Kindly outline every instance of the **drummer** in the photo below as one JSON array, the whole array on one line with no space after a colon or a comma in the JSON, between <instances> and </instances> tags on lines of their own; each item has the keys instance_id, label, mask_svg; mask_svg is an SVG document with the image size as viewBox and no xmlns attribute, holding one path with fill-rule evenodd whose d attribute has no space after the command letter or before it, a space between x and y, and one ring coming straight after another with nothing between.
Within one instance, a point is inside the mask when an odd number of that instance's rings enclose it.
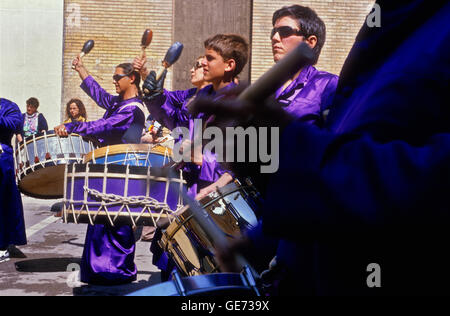
<instances>
[{"instance_id":1,"label":"drummer","mask_svg":"<svg viewBox=\"0 0 450 316\"><path fill-rule=\"evenodd\" d=\"M23 245L27 244L23 208L21 196L15 182L15 178L13 158L13 150L11 146L11 139L14 133L18 133L22 128L22 116L19 107L14 103L8 100L0 98L0 263L8 261L9 257L8 247L12 245Z\"/></svg>"},{"instance_id":2,"label":"drummer","mask_svg":"<svg viewBox=\"0 0 450 316\"><path fill-rule=\"evenodd\" d=\"M235 87L234 79L241 72L248 60L248 45L245 39L238 35L230 34L219 34L204 41L205 55L201 62L204 80L212 83L201 89L195 88L182 91L168 91L164 89L165 74L157 81L154 70L147 76L143 86L149 91L144 98L148 108L154 117L171 129L178 127L189 127L191 141L194 136L194 120L199 119L206 121L210 119L202 113L195 116L189 114L187 106L195 95L208 95L218 99L227 91ZM194 158L193 163L187 164L185 170L190 177L190 183L189 194L200 200L218 187L222 187L232 181L232 175L220 166L217 162L214 153L207 152Z\"/></svg>"},{"instance_id":3,"label":"drummer","mask_svg":"<svg viewBox=\"0 0 450 316\"><path fill-rule=\"evenodd\" d=\"M104 117L96 121L84 122L72 122L55 127L55 133L61 136L67 136L71 133L76 133L82 136L95 137L103 146L127 143L139 143L145 120L139 85L140 77L138 73L134 71L132 64L126 63L118 65L115 70L113 80L118 96L114 96L106 92L89 74L79 56L72 62L82 81L81 87L98 105L106 110ZM136 280L137 270L134 260L135 250L135 238L131 226L117 226L97 225L88 226L81 267L81 281L86 283L108 285L128 283Z\"/></svg>"},{"instance_id":4,"label":"drummer","mask_svg":"<svg viewBox=\"0 0 450 316\"><path fill-rule=\"evenodd\" d=\"M190 127L191 139L194 135L192 127L196 118L207 119L201 113L195 118L188 113L188 104L198 95L209 95L218 99L222 93L235 87L234 79L241 72L248 60L248 45L245 39L238 35L227 35L219 34L208 39L204 42L205 50L205 56L199 57L191 71L191 83L196 87L188 90L171 92L164 89L165 72L157 82L155 71L149 72L145 69L145 59L136 58L134 62L135 68L140 71L142 76L146 78L143 86L149 91L145 97L147 107L154 117L171 129L182 126ZM201 159L185 166L186 176L190 177L190 183L189 194L199 200L215 190L217 186L222 187L232 181L232 175L218 164L213 153L207 153L208 159ZM151 247L153 255L153 263L161 269L162 279L168 279L174 264L162 250L157 241L161 236L161 231L157 229Z\"/></svg>"}]
</instances>

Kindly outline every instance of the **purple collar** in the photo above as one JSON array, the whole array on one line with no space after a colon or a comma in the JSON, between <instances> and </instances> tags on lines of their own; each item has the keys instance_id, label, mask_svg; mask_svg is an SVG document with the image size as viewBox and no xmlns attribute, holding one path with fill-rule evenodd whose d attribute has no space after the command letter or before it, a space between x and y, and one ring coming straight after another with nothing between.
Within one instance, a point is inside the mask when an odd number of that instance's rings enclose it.
<instances>
[{"instance_id":1,"label":"purple collar","mask_svg":"<svg viewBox=\"0 0 450 316\"><path fill-rule=\"evenodd\" d=\"M311 65L309 65L302 69L302 70L298 76L291 82L287 88L283 90L283 86L282 86L276 91L275 96L277 100L281 95L289 93L295 88L302 88L307 82L317 71L317 69Z\"/></svg>"}]
</instances>

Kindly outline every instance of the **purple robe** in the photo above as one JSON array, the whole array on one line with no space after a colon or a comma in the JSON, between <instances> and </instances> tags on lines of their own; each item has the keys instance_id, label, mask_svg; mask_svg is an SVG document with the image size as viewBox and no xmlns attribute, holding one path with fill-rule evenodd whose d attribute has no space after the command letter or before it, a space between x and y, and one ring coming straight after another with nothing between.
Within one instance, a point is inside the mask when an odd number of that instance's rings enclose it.
<instances>
[{"instance_id":1,"label":"purple robe","mask_svg":"<svg viewBox=\"0 0 450 316\"><path fill-rule=\"evenodd\" d=\"M196 94L197 88L192 89L172 92L165 90L162 95L149 102L145 102L148 108L153 117L170 129L174 129L178 127L184 127L189 128L190 140L194 140L194 125L196 119L208 120L204 113L200 113L193 117L188 111L187 105ZM198 166L192 163L187 164L184 170L190 182L189 195L195 197L199 190L215 182L225 173L233 174L221 166L217 161L215 153L204 151L202 166ZM231 83L219 91L215 93L212 84L198 91L197 96L208 96L218 100L226 90L234 88L236 85Z\"/></svg>"},{"instance_id":2,"label":"purple robe","mask_svg":"<svg viewBox=\"0 0 450 316\"><path fill-rule=\"evenodd\" d=\"M188 111L188 105L194 96L212 96L216 99L221 98L221 94L227 90L236 86L233 82L218 92L214 92L212 84L198 91L196 88L180 91L175 91L171 92L164 89L164 94L146 103L151 115L168 128L173 130L178 127L184 127L189 128L190 139L194 140L194 128L196 119L209 120L203 112L193 117ZM202 166L198 166L192 163L186 164L184 168L185 173L184 177L189 181L190 185L188 192L190 196L195 197L200 189L209 185L216 181L225 173L232 173L226 170L216 161L216 157L214 153L207 151L203 153L203 159ZM170 273L175 267L174 263L158 244L158 240L162 237L161 230L157 228L151 247L151 251L153 254L153 262L162 272L162 279L165 280L170 277Z\"/></svg>"},{"instance_id":3,"label":"purple robe","mask_svg":"<svg viewBox=\"0 0 450 316\"><path fill-rule=\"evenodd\" d=\"M131 226L112 226L96 224L88 227L81 265L81 282L93 284L112 285L126 283L136 280L137 270L134 260L135 252L135 239ZM64 124L69 133L76 133L82 136L89 136L97 138L103 146L125 143L124 135L133 125L144 126L145 119L144 114L140 108L141 102L139 98L128 99L124 101L118 96L111 96L90 76L83 81L81 88L100 106L106 110L102 119L89 122L76 122ZM141 128L139 135L143 132Z\"/></svg>"},{"instance_id":4,"label":"purple robe","mask_svg":"<svg viewBox=\"0 0 450 316\"><path fill-rule=\"evenodd\" d=\"M338 76L322 71L318 71L314 66L306 66L296 78L283 90L282 86L276 91L275 96L277 100L287 112L304 122L318 125L322 120L324 111L328 109L333 99L337 86Z\"/></svg>"},{"instance_id":5,"label":"purple robe","mask_svg":"<svg viewBox=\"0 0 450 316\"><path fill-rule=\"evenodd\" d=\"M4 250L10 245L23 245L27 244L23 208L21 197L15 181L15 174L13 156L13 150L11 146L11 139L14 133L20 133L23 123L22 116L19 107L14 103L8 100L0 98L0 250Z\"/></svg>"}]
</instances>

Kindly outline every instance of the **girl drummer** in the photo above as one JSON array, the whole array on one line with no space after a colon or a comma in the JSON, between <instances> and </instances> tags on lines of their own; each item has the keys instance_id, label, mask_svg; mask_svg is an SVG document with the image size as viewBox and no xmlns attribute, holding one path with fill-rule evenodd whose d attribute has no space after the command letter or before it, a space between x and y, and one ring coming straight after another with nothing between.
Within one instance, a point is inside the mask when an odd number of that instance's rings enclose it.
<instances>
[{"instance_id":1,"label":"girl drummer","mask_svg":"<svg viewBox=\"0 0 450 316\"><path fill-rule=\"evenodd\" d=\"M135 72L132 65L128 63L118 65L113 75L113 81L118 95L114 96L106 92L89 74L79 56L72 63L75 69L79 74L82 81L81 87L98 105L106 110L104 117L96 121L84 122L76 121L60 125L54 128L56 134L67 137L69 133L76 133L82 136L95 137L102 146L126 143L139 143L145 120L139 89L140 78L139 73ZM132 226L110 226L97 224L88 226L81 266L81 281L86 283L108 285L129 283L136 280L137 270L134 262L135 248L135 241Z\"/></svg>"}]
</instances>

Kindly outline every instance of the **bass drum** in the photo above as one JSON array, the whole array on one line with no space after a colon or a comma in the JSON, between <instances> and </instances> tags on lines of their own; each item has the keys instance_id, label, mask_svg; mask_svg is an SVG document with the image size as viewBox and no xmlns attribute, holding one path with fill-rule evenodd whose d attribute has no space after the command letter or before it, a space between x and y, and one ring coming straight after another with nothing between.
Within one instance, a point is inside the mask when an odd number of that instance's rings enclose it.
<instances>
[{"instance_id":1,"label":"bass drum","mask_svg":"<svg viewBox=\"0 0 450 316\"><path fill-rule=\"evenodd\" d=\"M209 235L204 231L196 220L188 207L186 207L175 213L175 219L167 228L163 233L161 240L159 241L160 245L171 257L174 261L182 275L187 276L193 276L221 272L214 257L214 246ZM257 218L254 211L259 194L253 186L243 186L237 181L229 184L220 190L209 195L200 201L207 213L209 218L230 240L241 236L243 232L257 225Z\"/></svg>"}]
</instances>

